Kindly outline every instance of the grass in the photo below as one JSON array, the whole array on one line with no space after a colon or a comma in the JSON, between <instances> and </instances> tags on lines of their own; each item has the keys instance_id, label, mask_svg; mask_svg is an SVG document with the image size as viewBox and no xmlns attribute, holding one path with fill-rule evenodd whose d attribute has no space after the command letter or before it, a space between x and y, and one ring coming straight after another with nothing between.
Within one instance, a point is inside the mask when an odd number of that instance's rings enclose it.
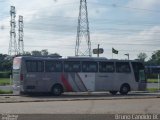
<instances>
[{"instance_id":1,"label":"grass","mask_svg":"<svg viewBox=\"0 0 160 120\"><path fill-rule=\"evenodd\" d=\"M12 94L13 92L14 91L8 90L0 90L0 94Z\"/></svg>"},{"instance_id":2,"label":"grass","mask_svg":"<svg viewBox=\"0 0 160 120\"><path fill-rule=\"evenodd\" d=\"M156 92L160 89L156 88L147 88L147 91L150 92Z\"/></svg>"},{"instance_id":3,"label":"grass","mask_svg":"<svg viewBox=\"0 0 160 120\"><path fill-rule=\"evenodd\" d=\"M8 78L0 78L0 85L10 85L10 79Z\"/></svg>"},{"instance_id":4,"label":"grass","mask_svg":"<svg viewBox=\"0 0 160 120\"><path fill-rule=\"evenodd\" d=\"M148 79L147 82L150 83L158 83L158 79Z\"/></svg>"}]
</instances>

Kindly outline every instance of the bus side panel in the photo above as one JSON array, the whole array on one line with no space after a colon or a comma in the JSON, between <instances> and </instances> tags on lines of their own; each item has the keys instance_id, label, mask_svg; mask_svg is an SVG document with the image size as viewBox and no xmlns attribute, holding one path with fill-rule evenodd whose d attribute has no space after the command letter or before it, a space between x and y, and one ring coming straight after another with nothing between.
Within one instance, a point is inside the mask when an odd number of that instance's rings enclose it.
<instances>
[{"instance_id":1,"label":"bus side panel","mask_svg":"<svg viewBox=\"0 0 160 120\"><path fill-rule=\"evenodd\" d=\"M114 75L114 73L96 73L95 87L95 91L108 91L113 89L113 82L115 78Z\"/></svg>"},{"instance_id":2,"label":"bus side panel","mask_svg":"<svg viewBox=\"0 0 160 120\"><path fill-rule=\"evenodd\" d=\"M71 92L69 91L76 92L82 92L91 91L95 91L95 73L66 73L62 74L63 79L62 77L61 80L63 84L63 85L66 89L66 91Z\"/></svg>"},{"instance_id":3,"label":"bus side panel","mask_svg":"<svg viewBox=\"0 0 160 120\"><path fill-rule=\"evenodd\" d=\"M72 88L74 92L85 92L86 90L81 78L78 73L68 73L68 79L71 84Z\"/></svg>"},{"instance_id":4,"label":"bus side panel","mask_svg":"<svg viewBox=\"0 0 160 120\"><path fill-rule=\"evenodd\" d=\"M96 74L94 73L89 73L85 72L87 73L80 73L78 74L80 79L81 79L82 83L83 83L84 87L86 90L87 91L95 91L95 84Z\"/></svg>"},{"instance_id":5,"label":"bus side panel","mask_svg":"<svg viewBox=\"0 0 160 120\"><path fill-rule=\"evenodd\" d=\"M122 85L126 83L129 85L131 90L137 90L138 88L138 84L135 83L134 76L132 73L116 73L115 76L115 78L113 82L113 90L118 91L119 91Z\"/></svg>"},{"instance_id":6,"label":"bus side panel","mask_svg":"<svg viewBox=\"0 0 160 120\"><path fill-rule=\"evenodd\" d=\"M42 76L42 80L41 83L42 81L41 86L42 86L41 89L42 87L46 90L43 92L50 92L52 88L55 84L59 84L63 85L61 82L61 73L57 72L55 73L51 72L47 72L43 74L45 75Z\"/></svg>"}]
</instances>

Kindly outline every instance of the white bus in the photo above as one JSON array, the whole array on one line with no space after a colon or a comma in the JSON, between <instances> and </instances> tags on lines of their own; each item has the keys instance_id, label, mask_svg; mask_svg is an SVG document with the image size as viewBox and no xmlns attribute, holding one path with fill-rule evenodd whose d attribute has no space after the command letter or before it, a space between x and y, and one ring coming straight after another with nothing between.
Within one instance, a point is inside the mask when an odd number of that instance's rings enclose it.
<instances>
[{"instance_id":1,"label":"white bus","mask_svg":"<svg viewBox=\"0 0 160 120\"><path fill-rule=\"evenodd\" d=\"M19 57L15 57L13 61L13 76L14 90L18 90L21 93L30 93L45 92L49 92L56 96L60 95L64 92L83 92L108 91L114 95L118 92L121 94L126 95L130 91L136 91L140 90L142 91L146 89L146 79L145 75L144 66L141 62L137 61L121 60L112 60L104 58L82 57L55 58L40 57L26 56Z\"/></svg>"}]
</instances>

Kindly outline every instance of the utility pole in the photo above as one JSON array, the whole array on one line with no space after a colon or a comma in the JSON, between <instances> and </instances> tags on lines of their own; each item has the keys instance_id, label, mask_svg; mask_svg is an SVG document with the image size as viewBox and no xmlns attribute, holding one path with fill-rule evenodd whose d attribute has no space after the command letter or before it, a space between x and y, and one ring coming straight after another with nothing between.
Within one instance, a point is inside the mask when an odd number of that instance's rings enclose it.
<instances>
[{"instance_id":1,"label":"utility pole","mask_svg":"<svg viewBox=\"0 0 160 120\"><path fill-rule=\"evenodd\" d=\"M24 48L23 35L23 16L19 16L19 22L18 20L19 26L19 31L18 29L19 34L18 45L18 53L19 55L23 55L24 53Z\"/></svg>"},{"instance_id":2,"label":"utility pole","mask_svg":"<svg viewBox=\"0 0 160 120\"><path fill-rule=\"evenodd\" d=\"M100 47L99 43L98 46L97 51L98 49L97 57L99 57L99 53L100 55L99 50L99 45Z\"/></svg>"},{"instance_id":3,"label":"utility pole","mask_svg":"<svg viewBox=\"0 0 160 120\"><path fill-rule=\"evenodd\" d=\"M103 48L100 48L100 44L97 45L99 46L95 49L93 49L93 54L97 54L97 57L100 57L98 56L104 52Z\"/></svg>"},{"instance_id":4,"label":"utility pole","mask_svg":"<svg viewBox=\"0 0 160 120\"><path fill-rule=\"evenodd\" d=\"M129 61L129 53L123 55L126 55L128 58Z\"/></svg>"},{"instance_id":5,"label":"utility pole","mask_svg":"<svg viewBox=\"0 0 160 120\"><path fill-rule=\"evenodd\" d=\"M15 30L16 24L15 19L16 15L15 6L11 6L10 14L11 16L10 27L11 25L10 34L10 39L8 53L10 55L17 55L17 51L18 53L17 49L16 34Z\"/></svg>"},{"instance_id":6,"label":"utility pole","mask_svg":"<svg viewBox=\"0 0 160 120\"><path fill-rule=\"evenodd\" d=\"M79 15L78 20L77 35L76 41L75 52L75 56L90 56L90 57L92 56L91 47L90 35L89 28L88 14L87 7L87 1L85 0L80 0Z\"/></svg>"}]
</instances>

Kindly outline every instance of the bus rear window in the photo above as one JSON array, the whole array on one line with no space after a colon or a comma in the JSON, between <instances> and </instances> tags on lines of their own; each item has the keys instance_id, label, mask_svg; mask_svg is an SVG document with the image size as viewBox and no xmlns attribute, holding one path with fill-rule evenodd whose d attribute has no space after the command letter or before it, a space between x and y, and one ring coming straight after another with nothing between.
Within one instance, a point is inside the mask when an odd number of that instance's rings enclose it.
<instances>
[{"instance_id":1,"label":"bus rear window","mask_svg":"<svg viewBox=\"0 0 160 120\"><path fill-rule=\"evenodd\" d=\"M20 69L21 63L21 58L14 58L13 63L13 69L18 70L16 69Z\"/></svg>"}]
</instances>

